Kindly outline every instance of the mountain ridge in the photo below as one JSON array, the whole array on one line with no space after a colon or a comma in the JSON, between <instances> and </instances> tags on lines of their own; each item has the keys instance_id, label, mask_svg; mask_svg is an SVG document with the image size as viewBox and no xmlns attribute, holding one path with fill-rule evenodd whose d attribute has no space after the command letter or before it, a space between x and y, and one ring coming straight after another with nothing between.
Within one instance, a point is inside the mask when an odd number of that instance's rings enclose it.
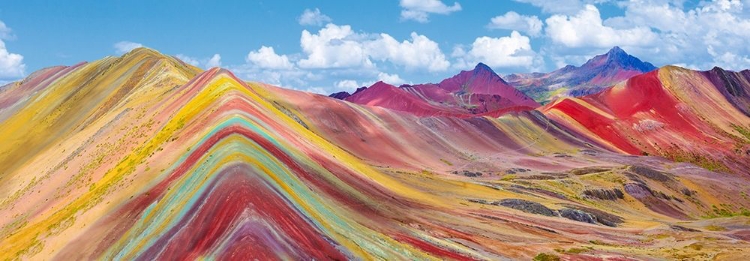
<instances>
[{"instance_id":1,"label":"mountain ridge","mask_svg":"<svg viewBox=\"0 0 750 261\"><path fill-rule=\"evenodd\" d=\"M345 92L336 93L329 96L360 104L377 106L414 113L421 116L434 115L450 115L468 117L472 115L497 114L508 109L515 111L514 107L524 107L529 110L540 105L511 86L488 66L482 63L478 63L473 70L465 70L436 84L431 83L414 85L405 84L398 87L400 91L391 91L386 94L377 94L373 87L383 83L379 82L370 87L358 89L356 93L350 95ZM369 99L360 99L365 96Z\"/></svg>"},{"instance_id":2,"label":"mountain ridge","mask_svg":"<svg viewBox=\"0 0 750 261\"><path fill-rule=\"evenodd\" d=\"M51 259L64 260L123 259L385 259L527 260L551 254L563 259L669 259L712 256L742 260L750 247L746 213L750 206L746 193L750 175L742 160L749 141L732 124L750 127L750 118L735 107L743 105L750 90L750 76L745 72L698 72L671 66L638 76L599 93L578 98L564 98L534 110L517 110L496 114L424 115L339 100L325 96L242 80L227 69L198 70L189 78L169 60L153 59L147 55L140 59L106 58L83 65L41 72L21 86L38 91L31 93L0 92L0 100L12 101L14 112L0 122L0 135L11 142L0 143L1 152L0 195L0 259ZM391 91L425 104L406 90L380 82L373 89Z\"/></svg>"},{"instance_id":3,"label":"mountain ridge","mask_svg":"<svg viewBox=\"0 0 750 261\"><path fill-rule=\"evenodd\" d=\"M426 99L431 104L448 103L455 107L464 107L483 106L480 104L464 104L460 101L451 100L448 93L458 96L468 93L479 94L499 95L507 98L516 104L535 108L540 105L524 101L523 96L533 97L536 102L547 103L559 96L581 96L595 93L626 79L658 68L629 54L616 45L604 54L596 55L580 66L569 65L548 73L531 73L506 75L505 78L495 73L489 66L480 62L471 70L463 70L453 76L436 83L428 83L411 85L405 84L398 87L408 90L415 95ZM343 91L331 94L328 96L340 99L346 99L353 94ZM484 113L491 109L484 108L477 110L468 110L472 114ZM481 84L484 88L473 86L472 82L477 79L487 84ZM430 88L444 89L447 93L435 93L435 90L424 90ZM512 87L524 94L516 93L507 87ZM357 92L364 91L367 87L357 88ZM491 87L493 81L498 82ZM472 87L464 90L468 86ZM489 97L484 97L485 101Z\"/></svg>"},{"instance_id":4,"label":"mountain ridge","mask_svg":"<svg viewBox=\"0 0 750 261\"><path fill-rule=\"evenodd\" d=\"M507 75L506 79L512 85L530 96L543 103L548 103L557 96L580 96L595 93L626 79L658 68L653 65L627 53L616 45L605 54L596 55L580 66L568 65L560 69L547 73L515 74Z\"/></svg>"}]
</instances>

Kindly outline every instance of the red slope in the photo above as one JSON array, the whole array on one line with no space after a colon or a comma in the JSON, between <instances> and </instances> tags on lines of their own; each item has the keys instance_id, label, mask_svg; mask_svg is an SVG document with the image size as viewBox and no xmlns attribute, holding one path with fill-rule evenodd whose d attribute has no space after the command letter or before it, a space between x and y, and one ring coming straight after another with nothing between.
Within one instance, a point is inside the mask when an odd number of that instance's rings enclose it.
<instances>
[{"instance_id":1,"label":"red slope","mask_svg":"<svg viewBox=\"0 0 750 261\"><path fill-rule=\"evenodd\" d=\"M675 160L692 162L705 167L717 170L739 169L748 164L743 158L749 156L742 152L747 145L747 139L733 129L733 125L740 126L750 126L750 119L724 98L719 91L723 87L714 85L699 72L673 67L666 67L659 70L633 77L625 82L596 94L585 96L580 99L564 99L553 102L542 109L549 117L573 127L584 128L583 132L589 132L618 149L630 154L638 154L645 152L666 157Z\"/></svg>"},{"instance_id":2,"label":"red slope","mask_svg":"<svg viewBox=\"0 0 750 261\"><path fill-rule=\"evenodd\" d=\"M437 84L404 85L399 88L385 83L379 82L368 88L347 97L338 93L335 97L342 97L347 101L365 105L377 106L410 113L420 116L432 116L441 115L446 116L469 117L480 115L500 115L510 111L531 110L540 106L537 102L511 86L487 66L480 63L472 71L463 71L452 77L444 80Z\"/></svg>"},{"instance_id":3,"label":"red slope","mask_svg":"<svg viewBox=\"0 0 750 261\"><path fill-rule=\"evenodd\" d=\"M420 116L447 115L458 115L462 114L460 111L434 106L423 100L403 90L389 84L379 81L363 91L348 97L344 100L351 102L364 105L375 106L401 111L408 112Z\"/></svg>"},{"instance_id":4,"label":"red slope","mask_svg":"<svg viewBox=\"0 0 750 261\"><path fill-rule=\"evenodd\" d=\"M470 113L477 114L485 113L504 109L510 107L523 106L533 108L540 106L537 102L511 86L506 82L489 67L480 62L472 71L462 71L458 74L450 78L444 80L437 84L425 84L401 87L404 89L417 96L429 101L457 108L462 108Z\"/></svg>"}]
</instances>

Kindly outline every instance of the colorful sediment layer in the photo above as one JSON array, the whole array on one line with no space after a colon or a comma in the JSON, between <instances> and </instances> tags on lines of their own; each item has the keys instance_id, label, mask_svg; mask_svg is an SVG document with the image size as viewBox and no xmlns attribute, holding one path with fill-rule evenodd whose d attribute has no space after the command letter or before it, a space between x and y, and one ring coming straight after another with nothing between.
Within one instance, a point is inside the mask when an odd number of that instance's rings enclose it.
<instances>
[{"instance_id":1,"label":"colorful sediment layer","mask_svg":"<svg viewBox=\"0 0 750 261\"><path fill-rule=\"evenodd\" d=\"M515 111L491 117L421 116L237 79L231 72L216 68L203 71L149 49L139 48L125 55L73 66L44 69L23 81L2 87L0 100L0 152L0 258L72 260L91 259L285 259L300 260L384 259L388 260L419 259L497 260L542 258L600 259L747 258L750 247L750 173L726 161L727 169L709 169L660 157L632 155L646 151L653 156L662 152L647 143L684 130L683 145L708 136L718 139L716 147L747 144L748 138L736 134L748 125L748 116L733 105L747 103L746 96L731 100L725 96L747 90L747 74L696 72L670 67L632 80L597 96L555 102L539 111ZM655 134L637 135L624 127L648 118L665 124L661 128L639 127ZM612 99L647 91L643 99L671 100L663 106L652 102L619 103ZM679 90L709 91L700 104L680 105L691 92ZM598 121L622 139L610 137L585 120ZM724 80L745 86L721 92ZM704 152L697 146L681 147L683 152ZM707 119L686 117L688 111Z\"/></svg>"},{"instance_id":2,"label":"colorful sediment layer","mask_svg":"<svg viewBox=\"0 0 750 261\"><path fill-rule=\"evenodd\" d=\"M690 162L710 170L729 172L746 172L750 165L750 119L747 112L750 89L747 72L737 73L724 71L718 68L707 72L698 72L672 66L667 67L634 77L600 93L578 98L566 98L555 101L542 109L548 117L579 132L592 139L601 141L600 145L629 154L658 155L675 161Z\"/></svg>"}]
</instances>

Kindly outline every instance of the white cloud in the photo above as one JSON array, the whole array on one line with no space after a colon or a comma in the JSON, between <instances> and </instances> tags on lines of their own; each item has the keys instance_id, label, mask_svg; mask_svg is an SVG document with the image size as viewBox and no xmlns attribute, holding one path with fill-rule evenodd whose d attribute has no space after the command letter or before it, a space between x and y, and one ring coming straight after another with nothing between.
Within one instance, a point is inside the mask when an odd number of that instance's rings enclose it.
<instances>
[{"instance_id":1,"label":"white cloud","mask_svg":"<svg viewBox=\"0 0 750 261\"><path fill-rule=\"evenodd\" d=\"M393 85L397 86L405 83L407 82L403 79L397 74L390 74L382 72L381 72L379 73L378 74L378 80Z\"/></svg>"},{"instance_id":2,"label":"white cloud","mask_svg":"<svg viewBox=\"0 0 750 261\"><path fill-rule=\"evenodd\" d=\"M6 26L6 25L4 22L0 21L0 39L6 40L10 40L15 39L15 35L12 33L12 29Z\"/></svg>"},{"instance_id":3,"label":"white cloud","mask_svg":"<svg viewBox=\"0 0 750 261\"><path fill-rule=\"evenodd\" d=\"M182 54L176 54L175 57L186 63L197 67L200 66L200 63L197 58L192 57Z\"/></svg>"},{"instance_id":4,"label":"white cloud","mask_svg":"<svg viewBox=\"0 0 750 261\"><path fill-rule=\"evenodd\" d=\"M713 46L708 46L707 53L712 56L715 64L720 65L726 68L735 70L739 70L746 69L750 68L750 58L746 55L739 55L728 51L720 52L716 52Z\"/></svg>"},{"instance_id":5,"label":"white cloud","mask_svg":"<svg viewBox=\"0 0 750 261\"><path fill-rule=\"evenodd\" d=\"M334 86L340 90L348 91L350 92L355 90L360 87L361 87L357 82L356 80L342 80L337 82L336 82Z\"/></svg>"},{"instance_id":6,"label":"white cloud","mask_svg":"<svg viewBox=\"0 0 750 261\"><path fill-rule=\"evenodd\" d=\"M543 22L536 16L525 16L509 10L506 14L492 18L490 23L486 26L491 29L504 29L515 30L527 33L531 36L535 37L540 35L543 26Z\"/></svg>"},{"instance_id":7,"label":"white cloud","mask_svg":"<svg viewBox=\"0 0 750 261\"><path fill-rule=\"evenodd\" d=\"M621 46L646 46L655 42L658 38L657 34L647 27L636 27L628 29L617 29L603 25L599 11L594 5L586 5L584 9L574 16L554 15L546 20L547 25L546 32L552 41L572 48L586 47L607 48L618 45Z\"/></svg>"},{"instance_id":8,"label":"white cloud","mask_svg":"<svg viewBox=\"0 0 750 261\"><path fill-rule=\"evenodd\" d=\"M218 54L214 54L212 57L208 58L201 59L182 54L176 54L175 57L181 60L186 63L190 64L194 66L203 68L208 69L214 67L221 67L221 56Z\"/></svg>"},{"instance_id":9,"label":"white cloud","mask_svg":"<svg viewBox=\"0 0 750 261\"><path fill-rule=\"evenodd\" d=\"M221 57L219 54L215 54L206 62L205 67L208 68L217 67L221 67Z\"/></svg>"},{"instance_id":10,"label":"white cloud","mask_svg":"<svg viewBox=\"0 0 750 261\"><path fill-rule=\"evenodd\" d=\"M261 68L268 69L290 69L294 66L287 56L288 55L277 55L272 47L263 46L256 51L252 51L247 55L246 60L248 63L252 63L256 65Z\"/></svg>"},{"instance_id":11,"label":"white cloud","mask_svg":"<svg viewBox=\"0 0 750 261\"><path fill-rule=\"evenodd\" d=\"M558 0L554 1L546 0L515 0L513 1L530 4L537 7L541 8L542 12L547 13L572 15L583 9L585 4L597 4L609 2L613 2L613 0Z\"/></svg>"},{"instance_id":12,"label":"white cloud","mask_svg":"<svg viewBox=\"0 0 750 261\"><path fill-rule=\"evenodd\" d=\"M295 66L293 61L286 55L278 55L272 47L262 46L257 50L250 51L245 58L246 63L242 65L231 67L231 70L244 79L262 82L287 88L308 91L312 91L308 89L301 89L299 88L309 86L309 80L320 77L309 70L299 68ZM316 93L321 93L317 90Z\"/></svg>"},{"instance_id":13,"label":"white cloud","mask_svg":"<svg viewBox=\"0 0 750 261\"><path fill-rule=\"evenodd\" d=\"M691 68L709 69L716 65L727 69L738 70L750 68L750 48L747 44L750 40L750 12L746 12L750 6L750 1L724 0L718 0L702 2L692 9L684 9L682 1L657 1L629 0L618 4L625 9L625 15L606 19L603 24L621 31L636 28L650 28L657 36L657 40L634 49L636 55L641 55L658 64L681 64Z\"/></svg>"},{"instance_id":14,"label":"white cloud","mask_svg":"<svg viewBox=\"0 0 750 261\"><path fill-rule=\"evenodd\" d=\"M582 6L579 0L561 0L557 1L539 0L514 0L517 2L526 3L541 8L543 12L547 13L568 14L572 14L578 11Z\"/></svg>"},{"instance_id":15,"label":"white cloud","mask_svg":"<svg viewBox=\"0 0 750 261\"><path fill-rule=\"evenodd\" d=\"M292 89L305 90L299 88L309 86L309 79L315 79L316 75L308 71L297 68L283 69L267 69L258 67L257 64L249 63L237 66L231 66L228 68L244 80L256 81Z\"/></svg>"},{"instance_id":16,"label":"white cloud","mask_svg":"<svg viewBox=\"0 0 750 261\"><path fill-rule=\"evenodd\" d=\"M319 87L310 87L303 90L304 91L305 91L318 94L324 95L328 95L329 93L325 88Z\"/></svg>"},{"instance_id":17,"label":"white cloud","mask_svg":"<svg viewBox=\"0 0 750 261\"><path fill-rule=\"evenodd\" d=\"M3 41L0 39L0 79L14 79L23 77L25 74L25 65L23 62L23 55L8 52Z\"/></svg>"},{"instance_id":18,"label":"white cloud","mask_svg":"<svg viewBox=\"0 0 750 261\"><path fill-rule=\"evenodd\" d=\"M265 46L251 52L247 55L245 64L231 67L243 79L258 81L289 88L320 93L324 90L329 93L343 89L354 90L358 87L365 85L371 80L377 79L387 81L394 84L400 84L405 82L398 74L382 73L381 67L393 69L403 68L408 71L434 72L447 70L450 65L437 43L422 35L411 33L410 38L400 42L388 34L372 34L361 32L356 32L348 25L329 24L315 32L303 30L300 39L301 53L293 54L278 54L273 48ZM361 83L360 79L369 79ZM310 86L319 86L314 88L306 88Z\"/></svg>"},{"instance_id":19,"label":"white cloud","mask_svg":"<svg viewBox=\"0 0 750 261\"><path fill-rule=\"evenodd\" d=\"M7 27L1 20L0 22L0 79L5 79L14 80L23 77L25 74L25 65L23 62L23 56L19 54L11 53L8 51L3 40L7 40L14 39L15 37L12 32L11 28Z\"/></svg>"},{"instance_id":20,"label":"white cloud","mask_svg":"<svg viewBox=\"0 0 750 261\"><path fill-rule=\"evenodd\" d=\"M410 70L424 68L431 72L440 71L445 71L450 65L445 56L440 49L437 43L422 35L412 32L410 36L412 41L405 40L400 43L388 34L381 34L379 39L366 43L368 53L373 59L380 60L388 60L397 65L401 65Z\"/></svg>"},{"instance_id":21,"label":"white cloud","mask_svg":"<svg viewBox=\"0 0 750 261\"><path fill-rule=\"evenodd\" d=\"M540 66L541 61L539 56L532 49L530 43L530 39L516 31L512 31L510 36L496 38L484 36L476 38L469 51L465 51L464 47L460 46L455 47L452 55L458 59L457 66L463 68L471 67L477 63L481 62L493 67L504 68L519 68L534 69Z\"/></svg>"},{"instance_id":22,"label":"white cloud","mask_svg":"<svg viewBox=\"0 0 750 261\"><path fill-rule=\"evenodd\" d=\"M314 10L306 9L303 13L298 19L299 24L305 26L321 26L324 24L329 23L333 20L331 18L321 13L319 9L315 8Z\"/></svg>"},{"instance_id":23,"label":"white cloud","mask_svg":"<svg viewBox=\"0 0 750 261\"><path fill-rule=\"evenodd\" d=\"M688 28L685 26L688 21L685 13L680 9L674 8L667 3L659 4L650 4L646 2L638 2L638 6L633 6L634 2L629 3L623 3L623 5L627 6L626 13L627 18L623 16L610 18L604 21L604 24L614 27L624 28L638 26L649 26L664 31L681 31ZM649 8L642 8L639 6L646 6Z\"/></svg>"},{"instance_id":24,"label":"white cloud","mask_svg":"<svg viewBox=\"0 0 750 261\"><path fill-rule=\"evenodd\" d=\"M457 2L450 6L447 5L439 0L400 0L400 6L402 7L401 16L401 20L413 20L421 23L425 23L429 22L429 14L441 14L445 15L462 10L461 5Z\"/></svg>"},{"instance_id":25,"label":"white cloud","mask_svg":"<svg viewBox=\"0 0 750 261\"><path fill-rule=\"evenodd\" d=\"M300 42L303 52L309 56L299 61L298 65L303 68L331 68L372 67L372 63L368 57L361 42L364 36L356 33L352 31L349 25L340 26L333 24L328 24L316 34L312 34L306 30L303 31Z\"/></svg>"},{"instance_id":26,"label":"white cloud","mask_svg":"<svg viewBox=\"0 0 750 261\"><path fill-rule=\"evenodd\" d=\"M361 68L372 69L376 67L372 60L386 61L396 65L402 66L408 70L426 70L432 72L445 70L451 65L445 58L437 43L422 35L411 33L411 41L407 40L399 42L391 36L383 33L378 35L353 32L350 26L346 25L340 26L333 24L328 24L315 35L306 30L302 31L301 42L302 50L308 56L296 63L299 67L309 69L352 68Z\"/></svg>"},{"instance_id":27,"label":"white cloud","mask_svg":"<svg viewBox=\"0 0 750 261\"><path fill-rule=\"evenodd\" d=\"M126 41L122 41L114 44L114 46L115 50L118 55L121 55L128 52L132 50L143 46L142 44L133 42Z\"/></svg>"}]
</instances>

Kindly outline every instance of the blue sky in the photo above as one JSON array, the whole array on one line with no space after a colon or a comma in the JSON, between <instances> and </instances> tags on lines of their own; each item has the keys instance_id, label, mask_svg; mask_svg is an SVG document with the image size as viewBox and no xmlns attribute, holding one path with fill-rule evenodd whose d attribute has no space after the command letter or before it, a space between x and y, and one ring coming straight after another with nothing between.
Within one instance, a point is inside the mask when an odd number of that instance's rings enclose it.
<instances>
[{"instance_id":1,"label":"blue sky","mask_svg":"<svg viewBox=\"0 0 750 261\"><path fill-rule=\"evenodd\" d=\"M436 82L484 61L499 73L550 71L568 64L579 65L592 56L606 51L616 45L637 56L658 66L669 64L704 70L716 66L737 70L750 67L750 0L683 1L679 0L571 0L549 1L538 0L454 1L423 0L361 1L69 1L43 1L29 0L0 3L0 81L16 80L44 67L96 60L108 55L119 55L131 48L143 45L202 67L220 66L230 69L242 78L303 90L325 93L341 90L349 90L381 80L394 84Z\"/></svg>"}]
</instances>

